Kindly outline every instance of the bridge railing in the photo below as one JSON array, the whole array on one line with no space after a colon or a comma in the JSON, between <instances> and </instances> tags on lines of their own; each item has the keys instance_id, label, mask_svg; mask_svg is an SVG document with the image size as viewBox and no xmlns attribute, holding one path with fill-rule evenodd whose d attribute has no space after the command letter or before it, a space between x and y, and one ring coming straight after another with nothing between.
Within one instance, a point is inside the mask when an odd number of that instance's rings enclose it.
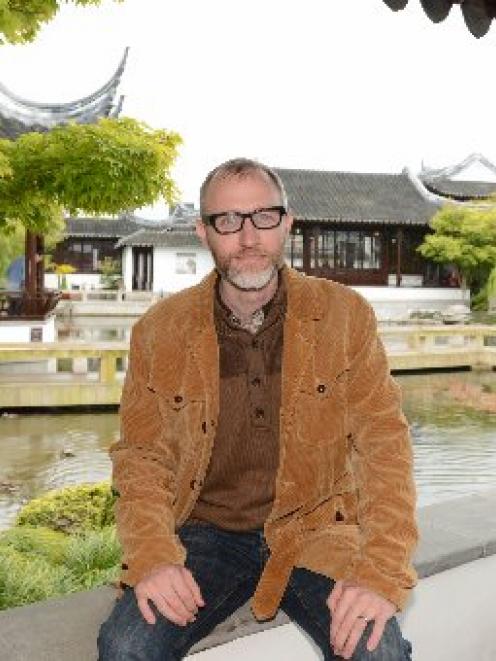
<instances>
[{"instance_id":1,"label":"bridge railing","mask_svg":"<svg viewBox=\"0 0 496 661\"><path fill-rule=\"evenodd\" d=\"M123 379L127 366L129 346L126 341L77 343L65 342L22 344L0 344L0 408L101 405L115 405L119 403ZM393 371L410 371L436 369L479 368L496 369L496 326L434 326L430 327L388 327L379 329L388 353L390 366Z\"/></svg>"},{"instance_id":2,"label":"bridge railing","mask_svg":"<svg viewBox=\"0 0 496 661\"><path fill-rule=\"evenodd\" d=\"M431 326L402 326L380 327L379 332L389 354L399 351L428 352L443 350L472 350L477 349L481 350L492 347L496 347L496 326L486 325L435 325Z\"/></svg>"}]
</instances>

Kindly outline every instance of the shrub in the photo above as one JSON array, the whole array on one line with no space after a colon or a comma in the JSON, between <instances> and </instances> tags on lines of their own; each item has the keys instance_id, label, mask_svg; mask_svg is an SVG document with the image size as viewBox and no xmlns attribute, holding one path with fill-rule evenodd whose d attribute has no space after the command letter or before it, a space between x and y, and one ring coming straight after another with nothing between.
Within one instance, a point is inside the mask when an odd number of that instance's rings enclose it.
<instances>
[{"instance_id":1,"label":"shrub","mask_svg":"<svg viewBox=\"0 0 496 661\"><path fill-rule=\"evenodd\" d=\"M50 492L39 498L33 500L23 507L16 520L15 526L42 526L55 531L61 531L67 533L74 533L92 530L99 530L114 523L113 506L114 500L109 483L88 485L81 485Z\"/></svg>"},{"instance_id":2,"label":"shrub","mask_svg":"<svg viewBox=\"0 0 496 661\"><path fill-rule=\"evenodd\" d=\"M18 526L10 529L0 534L0 549L14 551L26 557L31 557L42 558L47 562L53 564L57 564L61 562L65 556L68 539L63 533L54 531L47 528L41 527L37 528L25 526Z\"/></svg>"},{"instance_id":3,"label":"shrub","mask_svg":"<svg viewBox=\"0 0 496 661\"><path fill-rule=\"evenodd\" d=\"M107 584L116 580L119 574L121 550L113 523L113 497L109 484L84 485L51 492L28 503L19 514L14 527L0 534L0 610Z\"/></svg>"}]
</instances>

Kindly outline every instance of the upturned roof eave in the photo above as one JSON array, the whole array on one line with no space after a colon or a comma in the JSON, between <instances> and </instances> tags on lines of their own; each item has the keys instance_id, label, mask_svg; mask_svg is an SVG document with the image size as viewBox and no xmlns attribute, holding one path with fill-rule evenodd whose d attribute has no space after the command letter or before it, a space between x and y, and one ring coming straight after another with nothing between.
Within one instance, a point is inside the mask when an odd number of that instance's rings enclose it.
<instances>
[{"instance_id":1,"label":"upturned roof eave","mask_svg":"<svg viewBox=\"0 0 496 661\"><path fill-rule=\"evenodd\" d=\"M12 92L4 85L0 83L0 94L3 94L11 103L27 110L52 111L63 113L65 112L69 113L74 110L99 102L102 98L106 98L110 95L114 95L116 89L121 79L126 63L129 50L127 46L116 70L107 82L97 90L91 94L73 101L64 103L42 103L29 100L22 97Z\"/></svg>"}]
</instances>

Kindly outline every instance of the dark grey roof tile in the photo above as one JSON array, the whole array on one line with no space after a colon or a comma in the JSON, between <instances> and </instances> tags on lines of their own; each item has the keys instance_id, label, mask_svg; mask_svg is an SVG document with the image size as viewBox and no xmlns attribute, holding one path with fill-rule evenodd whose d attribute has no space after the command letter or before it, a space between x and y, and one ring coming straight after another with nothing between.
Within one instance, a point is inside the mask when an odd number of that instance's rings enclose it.
<instances>
[{"instance_id":1,"label":"dark grey roof tile","mask_svg":"<svg viewBox=\"0 0 496 661\"><path fill-rule=\"evenodd\" d=\"M71 217L66 219L66 230L65 235L69 237L80 237L113 238L118 239L133 233L142 228L152 228L163 227L165 223L158 223L137 218L131 215L125 215L116 218L96 217Z\"/></svg>"},{"instance_id":2,"label":"dark grey roof tile","mask_svg":"<svg viewBox=\"0 0 496 661\"><path fill-rule=\"evenodd\" d=\"M275 168L285 184L290 205L297 221L316 220L327 222L336 222L425 225L439 208L422 196L406 173L396 174L371 174Z\"/></svg>"},{"instance_id":3,"label":"dark grey roof tile","mask_svg":"<svg viewBox=\"0 0 496 661\"><path fill-rule=\"evenodd\" d=\"M116 247L133 246L147 246L177 248L197 248L202 246L201 242L194 231L194 226L189 227L167 228L158 230L146 229L141 229L130 235L125 237L118 242Z\"/></svg>"}]
</instances>

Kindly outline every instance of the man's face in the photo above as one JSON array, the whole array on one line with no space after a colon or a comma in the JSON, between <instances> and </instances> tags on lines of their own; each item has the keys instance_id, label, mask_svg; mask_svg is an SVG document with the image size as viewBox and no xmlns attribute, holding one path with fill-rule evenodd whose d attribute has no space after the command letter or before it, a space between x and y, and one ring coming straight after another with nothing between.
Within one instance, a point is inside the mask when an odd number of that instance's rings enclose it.
<instances>
[{"instance_id":1,"label":"man's face","mask_svg":"<svg viewBox=\"0 0 496 661\"><path fill-rule=\"evenodd\" d=\"M284 243L293 221L291 215L284 215L280 225L271 229L256 229L250 219L246 219L240 232L224 235L218 234L212 227L204 225L202 221L197 221L197 234L204 244L211 250L219 274L240 290L262 290L272 279L283 262ZM204 206L206 215L228 211L248 212L281 204L280 194L267 176L262 173L255 172L239 176L231 176L213 180L208 188Z\"/></svg>"}]
</instances>

